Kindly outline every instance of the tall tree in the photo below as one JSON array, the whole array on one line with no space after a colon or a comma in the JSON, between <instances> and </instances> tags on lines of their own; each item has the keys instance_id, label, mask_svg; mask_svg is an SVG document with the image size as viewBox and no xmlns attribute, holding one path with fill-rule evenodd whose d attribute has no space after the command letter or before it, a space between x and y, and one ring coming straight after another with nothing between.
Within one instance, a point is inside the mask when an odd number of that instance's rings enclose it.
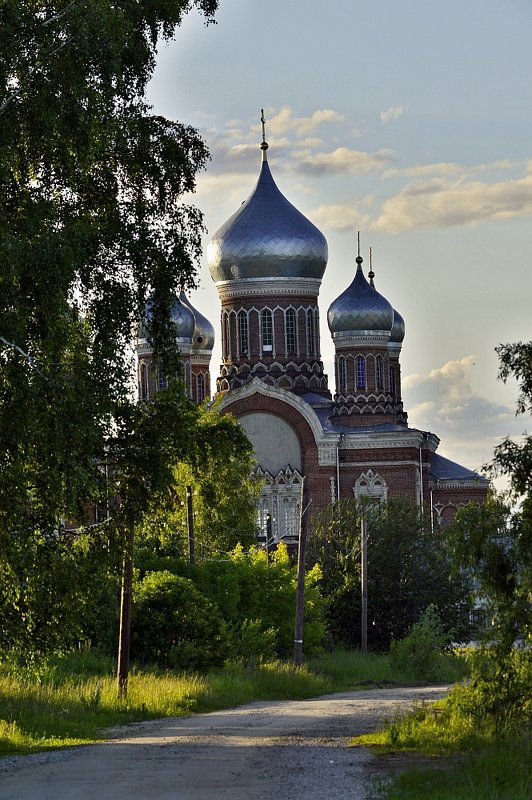
<instances>
[{"instance_id":1,"label":"tall tree","mask_svg":"<svg viewBox=\"0 0 532 800\"><path fill-rule=\"evenodd\" d=\"M309 559L319 562L323 572L323 593L329 599L328 621L330 636L340 643L358 646L361 640L360 536L362 514L366 516L368 529L367 552L368 574L368 646L375 650L387 650L392 638L399 639L406 635L431 603L436 606L448 632L453 631L456 637L465 633L470 609L468 583L464 575L458 575L450 580L451 564L441 532L425 529L416 506L404 498L392 498L385 504L359 504L353 500L343 500L316 516L312 533L309 537Z\"/></svg>"},{"instance_id":2,"label":"tall tree","mask_svg":"<svg viewBox=\"0 0 532 800\"><path fill-rule=\"evenodd\" d=\"M165 374L175 375L178 359L169 312L175 290L193 285L203 220L198 209L179 201L182 194L194 190L196 172L205 165L208 153L196 130L153 114L143 98L153 71L158 40L171 38L187 12L196 7L210 22L217 7L217 0L155 0L149 3L115 0L4 0L0 8L0 545L2 573L13 574L10 586L20 586L16 555L26 548L25 542L45 533L52 546L62 517L79 515L104 487L101 465L110 446L124 466L124 453L135 462L135 437L140 430L161 431L161 425L142 426L131 402L131 332L139 322L149 301L150 313L144 321ZM139 498L130 493L132 514L140 508ZM163 474L156 463L152 483ZM170 392L179 410L182 400ZM142 469L150 471L151 462L143 461Z\"/></svg>"}]
</instances>

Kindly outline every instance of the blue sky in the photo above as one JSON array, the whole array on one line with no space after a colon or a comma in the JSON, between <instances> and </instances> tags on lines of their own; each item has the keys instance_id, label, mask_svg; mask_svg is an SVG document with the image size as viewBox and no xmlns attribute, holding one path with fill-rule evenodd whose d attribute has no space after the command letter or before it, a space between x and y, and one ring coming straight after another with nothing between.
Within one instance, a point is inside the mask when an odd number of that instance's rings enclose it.
<instances>
[{"instance_id":1,"label":"blue sky","mask_svg":"<svg viewBox=\"0 0 532 800\"><path fill-rule=\"evenodd\" d=\"M411 425L435 432L441 438L440 453L475 469L490 458L494 445L505 435L522 433L528 420L514 417L515 385L497 382L497 343L531 339L532 273L532 47L532 4L527 0L402 0L375 0L371 3L342 0L271 0L266 4L248 0L221 0L217 25L205 26L199 14L189 15L173 43L161 48L148 97L156 112L201 129L213 157L199 180L194 202L202 209L211 236L250 193L259 174L260 108L265 108L270 168L281 191L324 232L329 244L329 262L320 294L322 353L333 391L332 346L326 323L327 307L352 280L358 228L366 270L371 245L377 287L406 319L406 335L402 350L403 398ZM200 286L190 299L218 327L219 303L204 257L199 272ZM221 353L216 347L211 371L217 375Z\"/></svg>"}]
</instances>

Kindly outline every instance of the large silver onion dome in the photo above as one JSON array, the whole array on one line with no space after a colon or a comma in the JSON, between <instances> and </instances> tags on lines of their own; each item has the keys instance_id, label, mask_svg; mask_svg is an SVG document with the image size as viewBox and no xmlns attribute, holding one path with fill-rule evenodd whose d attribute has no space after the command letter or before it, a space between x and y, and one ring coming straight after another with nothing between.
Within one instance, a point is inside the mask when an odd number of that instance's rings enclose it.
<instances>
[{"instance_id":1,"label":"large silver onion dome","mask_svg":"<svg viewBox=\"0 0 532 800\"><path fill-rule=\"evenodd\" d=\"M402 343L405 335L405 323L403 317L394 308L394 316L392 330L391 328L390 342L399 344Z\"/></svg>"},{"instance_id":2,"label":"large silver onion dome","mask_svg":"<svg viewBox=\"0 0 532 800\"><path fill-rule=\"evenodd\" d=\"M214 235L207 249L208 262L213 280L217 282L263 278L308 278L321 280L327 263L328 251L325 238L319 230L284 197L277 187L270 172L268 163L264 159L258 182L250 196L220 229Z\"/></svg>"},{"instance_id":3,"label":"large silver onion dome","mask_svg":"<svg viewBox=\"0 0 532 800\"><path fill-rule=\"evenodd\" d=\"M191 309L177 298L171 310L171 319L176 327L176 338L178 343L192 343L195 325L194 315Z\"/></svg>"},{"instance_id":4,"label":"large silver onion dome","mask_svg":"<svg viewBox=\"0 0 532 800\"><path fill-rule=\"evenodd\" d=\"M215 338L215 333L213 325L196 309L192 305L184 293L185 292L181 292L179 299L192 313L194 317L194 328L192 338L192 352L209 351L213 350Z\"/></svg>"},{"instance_id":5,"label":"large silver onion dome","mask_svg":"<svg viewBox=\"0 0 532 800\"><path fill-rule=\"evenodd\" d=\"M359 255L356 260L357 268L354 279L350 285L331 305L328 310L328 325L333 336L356 334L363 331L372 332L390 332L394 321L394 311L391 305L367 280L362 271L362 259Z\"/></svg>"}]
</instances>

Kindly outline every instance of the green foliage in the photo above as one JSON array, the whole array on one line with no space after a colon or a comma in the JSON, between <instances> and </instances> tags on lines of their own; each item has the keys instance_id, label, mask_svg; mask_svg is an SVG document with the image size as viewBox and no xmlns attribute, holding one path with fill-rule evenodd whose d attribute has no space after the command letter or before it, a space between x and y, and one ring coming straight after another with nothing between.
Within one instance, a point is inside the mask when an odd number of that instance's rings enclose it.
<instances>
[{"instance_id":1,"label":"green foliage","mask_svg":"<svg viewBox=\"0 0 532 800\"><path fill-rule=\"evenodd\" d=\"M202 233L202 214L180 201L182 193L194 190L196 172L204 166L209 155L196 130L151 114L143 95L154 68L158 38L170 39L188 11L196 7L210 20L217 7L217 0L180 0L150 3L4 0L0 10L0 385L0 567L2 582L0 616L9 622L3 645L20 642L24 626L28 647L55 648L75 634L72 618L83 613L82 591L68 578L79 558L57 534L60 519L85 520L88 506L103 501L108 487L102 464L107 463L123 506L113 542L120 546L122 533L145 511L148 496L166 480L163 462L171 451L174 464L178 435L188 436L185 405L176 389L149 411L134 405L130 396L131 333L141 320L150 299L150 314L146 324L157 358L168 375L176 375L178 355L169 309L178 288L193 286ZM61 636L59 618L65 615L65 637ZM29 580L28 568L38 570Z\"/></svg>"},{"instance_id":2,"label":"green foliage","mask_svg":"<svg viewBox=\"0 0 532 800\"><path fill-rule=\"evenodd\" d=\"M444 631L442 623L435 606L430 604L425 610L420 618L413 626L409 634L398 642L393 638L390 647L390 659L392 670L398 672L411 671L416 679L424 681L441 679L442 656L444 648L449 642L449 638Z\"/></svg>"},{"instance_id":3,"label":"green foliage","mask_svg":"<svg viewBox=\"0 0 532 800\"><path fill-rule=\"evenodd\" d=\"M458 573L451 578L451 562L440 530L432 532L423 527L417 507L405 498L391 498L387 504L362 508L353 500L343 500L314 517L313 533L309 538L309 559L317 561L323 571L323 590L329 601L328 630L334 643L356 647L360 642L360 533L361 515L364 510L368 523L368 645L370 649L386 651L392 639L405 637L428 605L434 604L445 623L445 629L456 637L463 637L469 628L470 588L467 576Z\"/></svg>"},{"instance_id":4,"label":"green foliage","mask_svg":"<svg viewBox=\"0 0 532 800\"><path fill-rule=\"evenodd\" d=\"M139 660L175 669L203 669L223 662L225 654L225 631L223 622L216 608L195 586L189 579L165 571L149 573L135 586L132 627L132 655Z\"/></svg>"},{"instance_id":5,"label":"green foliage","mask_svg":"<svg viewBox=\"0 0 532 800\"><path fill-rule=\"evenodd\" d=\"M237 547L226 561L214 561L198 564L193 573L194 579L202 592L208 596L220 611L230 633L230 652L232 657L250 661L265 659L271 655L273 637L275 653L279 656L291 656L293 649L295 614L296 568L291 563L285 546L281 545L269 558L264 550L253 548L246 555L241 546ZM321 576L320 570L315 568L307 572L305 586L305 609L304 650L307 655L312 655L322 649L324 638L324 606L319 587Z\"/></svg>"}]
</instances>

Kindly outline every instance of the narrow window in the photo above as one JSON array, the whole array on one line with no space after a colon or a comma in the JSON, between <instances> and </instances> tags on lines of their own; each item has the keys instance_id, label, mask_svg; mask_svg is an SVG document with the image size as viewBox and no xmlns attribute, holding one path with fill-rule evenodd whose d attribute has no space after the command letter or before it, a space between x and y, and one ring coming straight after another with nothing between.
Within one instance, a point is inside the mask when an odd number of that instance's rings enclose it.
<instances>
[{"instance_id":1,"label":"narrow window","mask_svg":"<svg viewBox=\"0 0 532 800\"><path fill-rule=\"evenodd\" d=\"M338 370L339 392L345 392L347 387L346 370L346 361L344 356L340 356L338 360Z\"/></svg>"},{"instance_id":2,"label":"narrow window","mask_svg":"<svg viewBox=\"0 0 532 800\"><path fill-rule=\"evenodd\" d=\"M273 348L273 334L272 313L270 309L263 309L261 313L261 324L262 346L263 351L267 351L271 352Z\"/></svg>"},{"instance_id":3,"label":"narrow window","mask_svg":"<svg viewBox=\"0 0 532 800\"><path fill-rule=\"evenodd\" d=\"M313 354L315 351L314 341L315 337L314 314L312 309L307 309L307 316L306 320L307 324L307 350L308 354Z\"/></svg>"},{"instance_id":4,"label":"narrow window","mask_svg":"<svg viewBox=\"0 0 532 800\"><path fill-rule=\"evenodd\" d=\"M164 372L160 369L159 369L157 374L158 382L158 388L159 390L168 388L168 383L167 378Z\"/></svg>"},{"instance_id":5,"label":"narrow window","mask_svg":"<svg viewBox=\"0 0 532 800\"><path fill-rule=\"evenodd\" d=\"M393 395L397 394L396 393L396 382L395 369L392 365L390 368L389 376L390 374L390 393Z\"/></svg>"},{"instance_id":6,"label":"narrow window","mask_svg":"<svg viewBox=\"0 0 532 800\"><path fill-rule=\"evenodd\" d=\"M356 370L357 388L361 389L365 388L366 384L366 369L365 358L362 356L357 356L356 363Z\"/></svg>"},{"instance_id":7,"label":"narrow window","mask_svg":"<svg viewBox=\"0 0 532 800\"><path fill-rule=\"evenodd\" d=\"M184 365L185 383L186 392L188 397L192 398L192 377L191 366L190 361L186 360Z\"/></svg>"},{"instance_id":8,"label":"narrow window","mask_svg":"<svg viewBox=\"0 0 532 800\"><path fill-rule=\"evenodd\" d=\"M196 380L196 398L198 403L200 403L204 400L205 396L205 383L203 374L199 373Z\"/></svg>"},{"instance_id":9,"label":"narrow window","mask_svg":"<svg viewBox=\"0 0 532 800\"><path fill-rule=\"evenodd\" d=\"M146 365L143 361L140 366L139 394L139 399L149 399L149 383L148 370Z\"/></svg>"},{"instance_id":10,"label":"narrow window","mask_svg":"<svg viewBox=\"0 0 532 800\"><path fill-rule=\"evenodd\" d=\"M223 335L225 354L224 352L223 356L227 360L230 356L230 339L229 318L227 314L225 314L223 320L223 331L224 335Z\"/></svg>"},{"instance_id":11,"label":"narrow window","mask_svg":"<svg viewBox=\"0 0 532 800\"><path fill-rule=\"evenodd\" d=\"M287 353L295 353L297 348L296 345L296 311L292 308L288 308L285 316L286 336L286 349Z\"/></svg>"},{"instance_id":12,"label":"narrow window","mask_svg":"<svg viewBox=\"0 0 532 800\"><path fill-rule=\"evenodd\" d=\"M248 322L247 313L243 310L238 313L238 326L239 344L239 348L240 354L244 355L248 354L249 345L248 344Z\"/></svg>"},{"instance_id":13,"label":"narrow window","mask_svg":"<svg viewBox=\"0 0 532 800\"><path fill-rule=\"evenodd\" d=\"M383 389L383 360L381 355L377 355L375 364L376 366L376 389Z\"/></svg>"}]
</instances>

